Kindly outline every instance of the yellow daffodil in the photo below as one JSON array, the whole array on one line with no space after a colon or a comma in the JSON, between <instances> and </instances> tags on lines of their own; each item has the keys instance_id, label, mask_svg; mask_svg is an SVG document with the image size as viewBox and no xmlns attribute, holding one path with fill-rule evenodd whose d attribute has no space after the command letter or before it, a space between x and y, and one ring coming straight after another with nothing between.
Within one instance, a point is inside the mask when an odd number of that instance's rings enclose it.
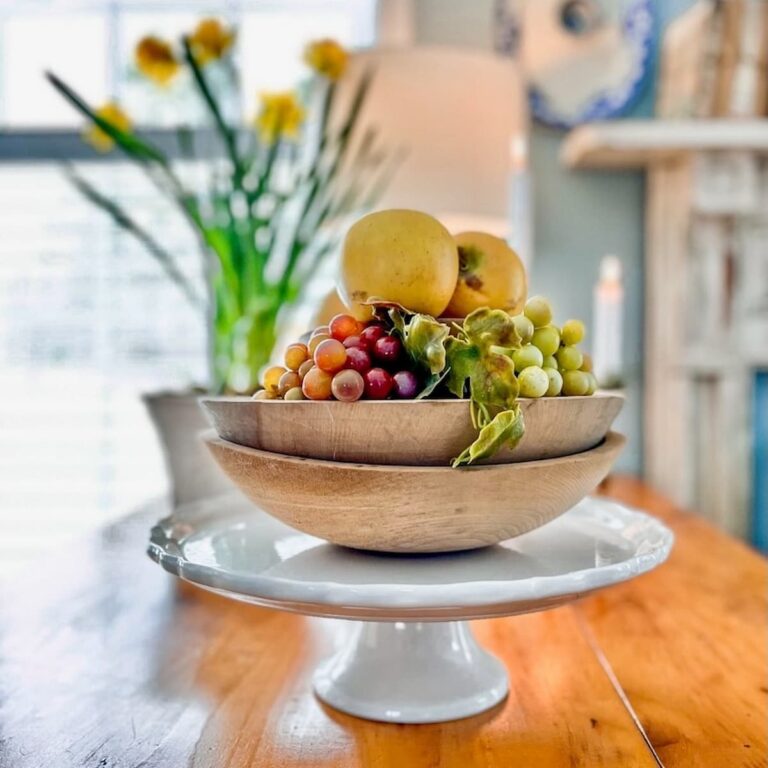
<instances>
[{"instance_id":1,"label":"yellow daffodil","mask_svg":"<svg viewBox=\"0 0 768 768\"><path fill-rule=\"evenodd\" d=\"M135 50L135 63L140 72L159 85L168 85L180 70L180 64L173 52L171 45L163 39L153 36L147 36L140 40Z\"/></svg>"},{"instance_id":2,"label":"yellow daffodil","mask_svg":"<svg viewBox=\"0 0 768 768\"><path fill-rule=\"evenodd\" d=\"M338 43L331 39L321 39L308 44L304 52L304 61L317 73L334 81L339 79L345 73L348 63L348 52Z\"/></svg>"},{"instance_id":3,"label":"yellow daffodil","mask_svg":"<svg viewBox=\"0 0 768 768\"><path fill-rule=\"evenodd\" d=\"M261 108L255 121L262 141L267 144L272 144L283 136L293 139L297 138L306 113L293 91L261 93Z\"/></svg>"},{"instance_id":4,"label":"yellow daffodil","mask_svg":"<svg viewBox=\"0 0 768 768\"><path fill-rule=\"evenodd\" d=\"M115 101L111 101L95 111L95 114L116 128L127 133L131 130L132 126L131 120ZM113 139L97 125L93 124L84 132L83 137L85 141L101 152L107 152L111 150L114 145Z\"/></svg>"},{"instance_id":5,"label":"yellow daffodil","mask_svg":"<svg viewBox=\"0 0 768 768\"><path fill-rule=\"evenodd\" d=\"M235 38L235 30L226 27L216 18L207 18L200 21L193 33L188 38L192 50L198 63L202 65L211 60L222 58L232 46Z\"/></svg>"}]
</instances>

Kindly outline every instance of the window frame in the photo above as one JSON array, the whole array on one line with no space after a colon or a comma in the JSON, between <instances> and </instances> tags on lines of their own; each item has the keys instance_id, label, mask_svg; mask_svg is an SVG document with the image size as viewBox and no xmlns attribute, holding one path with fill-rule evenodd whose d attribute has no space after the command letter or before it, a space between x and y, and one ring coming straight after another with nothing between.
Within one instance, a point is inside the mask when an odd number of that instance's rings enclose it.
<instances>
[{"instance_id":1,"label":"window frame","mask_svg":"<svg viewBox=\"0 0 768 768\"><path fill-rule=\"evenodd\" d=\"M208 14L223 18L238 27L247 13L264 13L289 10L299 13L322 5L324 11L337 9L349 13L352 21L354 38L372 44L376 41L379 0L224 0L218 3L207 0L26 0L22 6L15 0L0 0L0 41L6 21L12 17L41 15L56 10L69 14L97 11L106 15L107 34L109 38L106 81L108 91L119 99L124 82L125 63L120 57L121 15L131 13L160 14L176 11L195 12L201 16ZM44 128L6 125L3 107L3 60L0 54L0 162L27 162L61 160L89 160L110 162L115 159L111 154L102 156L83 144L80 130L69 126ZM178 156L174 128L139 127L139 131L160 146L172 158ZM204 138L208 128L193 128L195 135Z\"/></svg>"}]
</instances>

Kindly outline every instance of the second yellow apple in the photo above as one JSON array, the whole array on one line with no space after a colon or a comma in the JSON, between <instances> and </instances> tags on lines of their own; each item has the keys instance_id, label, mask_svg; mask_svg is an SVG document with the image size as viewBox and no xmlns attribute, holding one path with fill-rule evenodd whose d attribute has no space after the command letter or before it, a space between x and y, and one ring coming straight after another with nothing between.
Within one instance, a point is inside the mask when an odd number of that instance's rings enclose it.
<instances>
[{"instance_id":1,"label":"second yellow apple","mask_svg":"<svg viewBox=\"0 0 768 768\"><path fill-rule=\"evenodd\" d=\"M524 265L514 250L502 239L484 232L464 232L454 236L459 252L459 276L453 295L445 311L445 316L461 318L480 308L502 309L514 315L522 312L527 296L527 279Z\"/></svg>"}]
</instances>

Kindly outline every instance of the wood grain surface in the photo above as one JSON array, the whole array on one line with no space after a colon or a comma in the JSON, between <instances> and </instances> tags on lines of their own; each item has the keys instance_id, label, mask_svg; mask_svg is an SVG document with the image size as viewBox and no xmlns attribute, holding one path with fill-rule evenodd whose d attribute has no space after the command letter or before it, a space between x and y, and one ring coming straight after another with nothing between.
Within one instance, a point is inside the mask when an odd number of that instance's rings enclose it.
<instances>
[{"instance_id":1,"label":"wood grain surface","mask_svg":"<svg viewBox=\"0 0 768 768\"><path fill-rule=\"evenodd\" d=\"M168 510L158 503L45 561L35 571L0 586L0 767L5 768L230 768L391 766L470 767L617 766L742 768L766 766L766 563L756 553L677 510L633 480L610 481L608 492L658 515L674 527L678 538L671 560L657 571L576 604L544 613L475 623L474 630L481 643L506 663L512 683L509 700L484 715L444 725L408 726L371 723L340 714L319 703L310 691L310 674L315 662L331 651L345 627L343 622L306 618L240 604L177 583L143 555L149 525Z\"/></svg>"},{"instance_id":2,"label":"wood grain surface","mask_svg":"<svg viewBox=\"0 0 768 768\"><path fill-rule=\"evenodd\" d=\"M576 505L607 476L626 439L612 431L598 447L574 455L538 461L456 469L445 467L402 467L322 461L281 455L237 445L213 436L205 440L218 464L241 491L265 511L294 528L337 544L389 553L442 552L471 549L498 543L543 525Z\"/></svg>"},{"instance_id":3,"label":"wood grain surface","mask_svg":"<svg viewBox=\"0 0 768 768\"><path fill-rule=\"evenodd\" d=\"M642 578L598 594L577 605L592 638L605 655L664 765L743 767L764 768L768 765L768 570L765 559L743 543L725 536L700 518L679 513L669 501L634 484L610 482L606 490L623 501L650 510L673 525L677 542L665 567Z\"/></svg>"},{"instance_id":4,"label":"wood grain surface","mask_svg":"<svg viewBox=\"0 0 768 768\"><path fill-rule=\"evenodd\" d=\"M394 465L447 466L476 438L477 432L471 421L469 401L453 399L412 401L382 400L360 400L355 403L299 401L254 400L240 397L216 397L202 400L220 437L243 446L293 456L336 461ZM524 436L513 450L504 448L493 457L479 463L495 464L561 457L588 450L601 442L624 404L624 396L599 391L594 396L521 399L520 404L526 428Z\"/></svg>"}]
</instances>

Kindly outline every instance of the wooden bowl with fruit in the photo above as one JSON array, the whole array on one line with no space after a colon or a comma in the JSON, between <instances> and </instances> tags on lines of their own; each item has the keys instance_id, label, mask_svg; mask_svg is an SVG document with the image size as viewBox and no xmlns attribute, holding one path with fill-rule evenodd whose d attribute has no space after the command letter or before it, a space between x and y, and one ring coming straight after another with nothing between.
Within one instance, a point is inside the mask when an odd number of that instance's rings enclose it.
<instances>
[{"instance_id":1,"label":"wooden bowl with fruit","mask_svg":"<svg viewBox=\"0 0 768 768\"><path fill-rule=\"evenodd\" d=\"M349 309L286 348L283 363L265 371L262 388L251 398L210 398L203 400L219 436L206 440L217 461L234 482L263 509L296 528L340 544L390 552L426 552L456 550L492 544L540 525L574 505L606 475L625 440L609 430L624 401L618 396L598 393L589 357L579 347L586 330L578 319L555 325L550 303L539 295L526 300L527 280L520 259L504 241L483 233L462 233L454 238L433 217L413 211L382 211L365 217L351 227L343 248L339 295Z\"/></svg>"},{"instance_id":2,"label":"wooden bowl with fruit","mask_svg":"<svg viewBox=\"0 0 768 768\"><path fill-rule=\"evenodd\" d=\"M250 398L222 397L201 399L220 438L243 446L281 454L332 461L407 466L448 466L476 439L477 431L472 422L469 401L459 399L391 400L360 400L356 402L254 400ZM513 448L503 446L497 453L473 463L480 464L499 464L565 456L591 449L602 441L623 404L622 396L597 392L594 396L523 399L518 400L525 427L523 436Z\"/></svg>"},{"instance_id":3,"label":"wooden bowl with fruit","mask_svg":"<svg viewBox=\"0 0 768 768\"><path fill-rule=\"evenodd\" d=\"M589 360L577 347L585 332L582 323L570 320L561 327L553 325L551 307L537 296L526 303L522 314L513 317L501 309L478 309L462 320L446 321L386 303L377 304L375 319L361 322L349 314L341 314L285 350L283 366L272 366L264 375L264 387L252 398L206 398L201 400L221 438L246 447L305 458L392 465L437 466L510 463L565 456L594 448L605 437L624 402L620 395L596 393Z\"/></svg>"}]
</instances>

